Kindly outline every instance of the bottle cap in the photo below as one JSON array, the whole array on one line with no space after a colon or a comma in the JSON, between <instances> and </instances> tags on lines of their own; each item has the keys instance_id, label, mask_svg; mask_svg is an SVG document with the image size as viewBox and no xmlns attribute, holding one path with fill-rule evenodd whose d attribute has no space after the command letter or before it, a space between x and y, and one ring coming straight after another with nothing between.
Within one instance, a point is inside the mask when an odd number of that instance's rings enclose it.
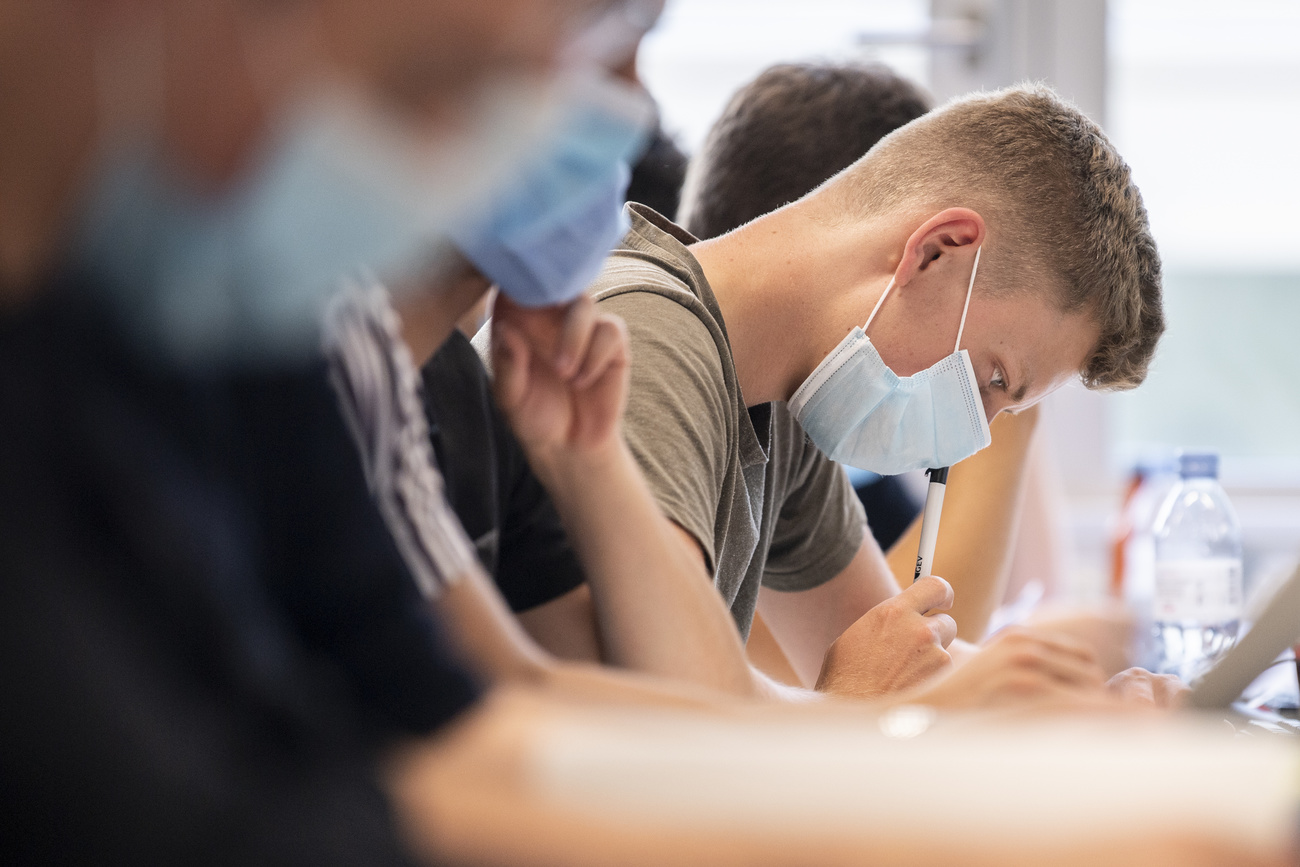
<instances>
[{"instance_id":1,"label":"bottle cap","mask_svg":"<svg viewBox=\"0 0 1300 867\"><path fill-rule=\"evenodd\" d=\"M1133 466L1135 472L1145 478L1160 475L1172 474L1178 472L1180 451L1174 448L1155 446L1151 446L1143 449L1139 452Z\"/></svg>"},{"instance_id":2,"label":"bottle cap","mask_svg":"<svg viewBox=\"0 0 1300 867\"><path fill-rule=\"evenodd\" d=\"M1179 470L1181 478L1217 478L1219 457L1217 453L1211 452L1184 452L1179 459Z\"/></svg>"}]
</instances>

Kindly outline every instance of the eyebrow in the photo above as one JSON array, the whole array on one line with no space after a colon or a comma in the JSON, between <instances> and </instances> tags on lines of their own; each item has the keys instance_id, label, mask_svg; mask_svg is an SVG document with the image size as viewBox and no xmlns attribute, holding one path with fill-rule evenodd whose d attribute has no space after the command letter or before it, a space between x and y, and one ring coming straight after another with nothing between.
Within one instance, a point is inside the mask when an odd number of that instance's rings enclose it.
<instances>
[{"instance_id":1,"label":"eyebrow","mask_svg":"<svg viewBox=\"0 0 1300 867\"><path fill-rule=\"evenodd\" d=\"M1032 383L1023 362L1019 366L1018 375L1019 385L1011 395L1011 399L1017 404L1023 401Z\"/></svg>"}]
</instances>

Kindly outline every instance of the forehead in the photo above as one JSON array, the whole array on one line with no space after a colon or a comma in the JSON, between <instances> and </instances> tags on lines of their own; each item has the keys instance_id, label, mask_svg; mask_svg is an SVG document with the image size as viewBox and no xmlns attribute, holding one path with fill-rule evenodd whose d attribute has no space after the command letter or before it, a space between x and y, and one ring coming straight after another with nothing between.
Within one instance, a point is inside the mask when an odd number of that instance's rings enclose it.
<instances>
[{"instance_id":1,"label":"forehead","mask_svg":"<svg viewBox=\"0 0 1300 867\"><path fill-rule=\"evenodd\" d=\"M371 72L399 69L417 75L431 87L447 87L489 72L513 69L526 72L550 68L563 61L579 60L616 66L624 62L646 30L656 22L664 0L363 0L315 0L330 45L341 60Z\"/></svg>"},{"instance_id":2,"label":"forehead","mask_svg":"<svg viewBox=\"0 0 1300 867\"><path fill-rule=\"evenodd\" d=\"M310 18L319 29L325 49L343 71L376 88L406 108L439 107L437 103L462 92L490 76L509 72L538 73L552 68L564 48L605 0L364 0L315 0Z\"/></svg>"}]
</instances>

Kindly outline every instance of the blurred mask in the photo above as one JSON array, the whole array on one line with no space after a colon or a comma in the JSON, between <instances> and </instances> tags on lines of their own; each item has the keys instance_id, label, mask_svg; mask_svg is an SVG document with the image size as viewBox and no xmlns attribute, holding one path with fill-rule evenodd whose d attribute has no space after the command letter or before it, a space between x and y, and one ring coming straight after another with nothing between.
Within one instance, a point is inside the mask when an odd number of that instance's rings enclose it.
<instances>
[{"instance_id":1,"label":"blurred mask","mask_svg":"<svg viewBox=\"0 0 1300 867\"><path fill-rule=\"evenodd\" d=\"M521 305L535 307L565 303L577 296L596 275L607 254L630 226L622 208L630 176L630 164L639 158L656 122L656 108L644 89L601 73L578 80L569 86L568 107L556 135L542 146L540 156L528 164L524 174L495 202L486 217L457 227L451 237L467 258L505 294Z\"/></svg>"},{"instance_id":2,"label":"blurred mask","mask_svg":"<svg viewBox=\"0 0 1300 867\"><path fill-rule=\"evenodd\" d=\"M255 168L240 183L218 195L200 193L163 159L147 136L106 154L99 165L74 246L75 265L101 289L147 351L182 367L270 363L309 356L317 350L320 313L343 279L365 271L399 286L437 268L446 232L457 216L513 175L520 160L555 123L562 110L551 85L521 80L484 88L464 126L438 137L419 134L360 94L338 84L323 85L303 99L271 135Z\"/></svg>"}]
</instances>

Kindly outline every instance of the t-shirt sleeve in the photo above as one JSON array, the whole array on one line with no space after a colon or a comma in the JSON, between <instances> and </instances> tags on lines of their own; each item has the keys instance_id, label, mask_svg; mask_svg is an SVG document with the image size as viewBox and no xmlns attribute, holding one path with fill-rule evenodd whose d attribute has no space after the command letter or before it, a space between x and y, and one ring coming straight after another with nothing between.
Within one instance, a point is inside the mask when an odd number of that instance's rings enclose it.
<instances>
[{"instance_id":1,"label":"t-shirt sleeve","mask_svg":"<svg viewBox=\"0 0 1300 867\"><path fill-rule=\"evenodd\" d=\"M774 530L763 580L764 586L781 591L797 591L810 589L828 581L845 569L861 546L866 530L865 513L842 468L828 458L809 440L797 423L782 410L778 424L786 424L792 464L790 479Z\"/></svg>"},{"instance_id":2,"label":"t-shirt sleeve","mask_svg":"<svg viewBox=\"0 0 1300 867\"><path fill-rule=\"evenodd\" d=\"M671 298L652 292L627 292L600 301L602 310L620 315L627 321L632 361L628 403L624 418L624 435L648 482L654 497L667 516L697 539L711 572L716 566L715 524L732 433L727 424L737 415L727 395L719 350L708 328L694 312Z\"/></svg>"}]
</instances>

